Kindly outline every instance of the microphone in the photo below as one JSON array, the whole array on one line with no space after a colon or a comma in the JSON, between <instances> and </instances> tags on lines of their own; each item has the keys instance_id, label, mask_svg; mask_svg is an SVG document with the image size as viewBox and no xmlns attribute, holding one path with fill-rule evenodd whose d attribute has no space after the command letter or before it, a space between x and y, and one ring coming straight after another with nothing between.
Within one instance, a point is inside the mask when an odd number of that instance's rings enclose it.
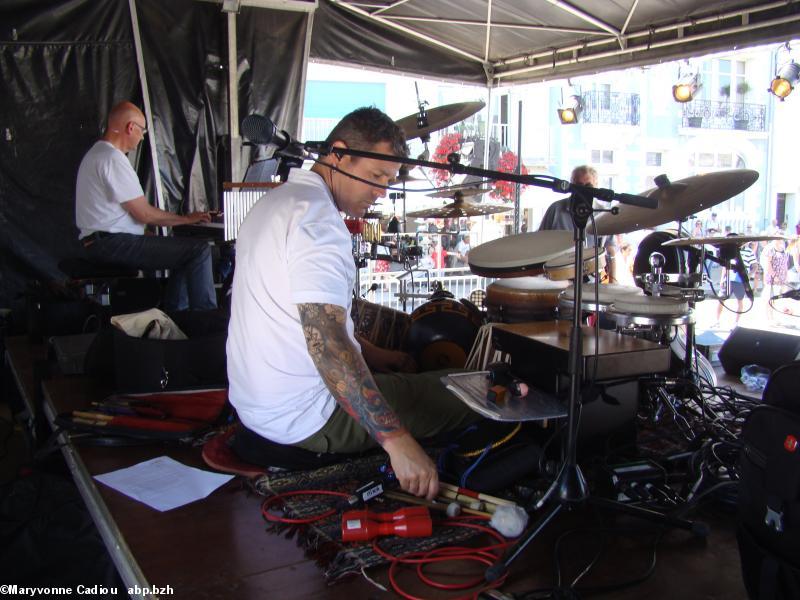
<instances>
[{"instance_id":1,"label":"microphone","mask_svg":"<svg viewBox=\"0 0 800 600\"><path fill-rule=\"evenodd\" d=\"M277 146L277 150L282 150L291 143L291 138L287 132L283 130L279 131L273 122L267 117L256 114L251 114L244 118L241 124L241 131L244 136L253 142L260 144L271 144Z\"/></svg>"},{"instance_id":2,"label":"microphone","mask_svg":"<svg viewBox=\"0 0 800 600\"><path fill-rule=\"evenodd\" d=\"M787 298L795 300L800 300L800 290L790 290L788 292L771 297L770 301Z\"/></svg>"},{"instance_id":3,"label":"microphone","mask_svg":"<svg viewBox=\"0 0 800 600\"><path fill-rule=\"evenodd\" d=\"M276 146L274 154L282 153L294 156L303 157L303 145L299 142L293 140L289 133L284 130L278 130L276 126L272 120L265 116L256 114L251 114L243 119L240 129L244 137L257 144Z\"/></svg>"}]
</instances>

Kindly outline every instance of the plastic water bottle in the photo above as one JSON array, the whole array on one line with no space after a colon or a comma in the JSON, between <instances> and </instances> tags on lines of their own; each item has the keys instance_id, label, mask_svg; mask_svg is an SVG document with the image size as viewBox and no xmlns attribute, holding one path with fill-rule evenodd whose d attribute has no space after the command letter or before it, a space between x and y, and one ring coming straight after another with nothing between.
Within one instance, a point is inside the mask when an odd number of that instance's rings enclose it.
<instances>
[{"instance_id":1,"label":"plastic water bottle","mask_svg":"<svg viewBox=\"0 0 800 600\"><path fill-rule=\"evenodd\" d=\"M762 391L765 387L771 373L769 369L755 364L750 364L742 367L741 372L741 381L749 391Z\"/></svg>"}]
</instances>

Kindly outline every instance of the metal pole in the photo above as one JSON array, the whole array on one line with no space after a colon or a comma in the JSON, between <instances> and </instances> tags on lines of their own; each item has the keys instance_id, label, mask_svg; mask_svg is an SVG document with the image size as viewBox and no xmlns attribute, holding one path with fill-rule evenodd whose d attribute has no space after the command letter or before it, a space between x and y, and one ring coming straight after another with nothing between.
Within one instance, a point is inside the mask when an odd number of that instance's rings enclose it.
<instances>
[{"instance_id":1,"label":"metal pole","mask_svg":"<svg viewBox=\"0 0 800 600\"><path fill-rule=\"evenodd\" d=\"M231 181L238 181L242 180L241 167L241 152L242 144L239 129L239 110L238 77L237 34L237 13L228 11L227 16L228 50L228 108L230 143L230 175Z\"/></svg>"},{"instance_id":2,"label":"metal pole","mask_svg":"<svg viewBox=\"0 0 800 600\"><path fill-rule=\"evenodd\" d=\"M518 103L518 123L517 168L517 174L522 175L522 134L522 99ZM520 232L520 206L521 186L520 182L515 184L514 211L513 231L515 234Z\"/></svg>"},{"instance_id":3,"label":"metal pole","mask_svg":"<svg viewBox=\"0 0 800 600\"><path fill-rule=\"evenodd\" d=\"M157 205L161 210L167 210L162 189L162 183L158 160L156 140L156 134L149 97L149 92L143 56L141 39L135 0L129 0L129 10L131 19L138 70L142 93L144 113L148 130L152 133L148 136L148 142L150 149ZM163 236L165 232L165 227L158 228Z\"/></svg>"}]
</instances>

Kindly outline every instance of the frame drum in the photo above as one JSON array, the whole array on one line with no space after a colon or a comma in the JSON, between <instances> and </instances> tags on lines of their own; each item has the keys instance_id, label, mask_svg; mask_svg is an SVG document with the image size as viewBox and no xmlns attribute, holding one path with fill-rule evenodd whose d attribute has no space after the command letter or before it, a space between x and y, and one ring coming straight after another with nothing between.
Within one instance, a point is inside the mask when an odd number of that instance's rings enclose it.
<instances>
[{"instance_id":1,"label":"frame drum","mask_svg":"<svg viewBox=\"0 0 800 600\"><path fill-rule=\"evenodd\" d=\"M575 252L574 248L559 256L546 262L543 266L546 278L556 281L569 280L574 279L575 259ZM598 261L605 256L605 249L599 248L597 254L597 260L595 260L595 248L584 248L583 259L583 267L582 271L583 275L589 275L597 272Z\"/></svg>"},{"instance_id":2,"label":"frame drum","mask_svg":"<svg viewBox=\"0 0 800 600\"><path fill-rule=\"evenodd\" d=\"M491 283L487 288L484 302L490 322L514 323L551 320L555 318L559 295L566 286L568 282L550 281L543 277L519 277Z\"/></svg>"},{"instance_id":3,"label":"frame drum","mask_svg":"<svg viewBox=\"0 0 800 600\"><path fill-rule=\"evenodd\" d=\"M558 230L546 230L515 235L497 239L480 245L470 250L468 257L469 266L472 272L481 276L502 278L517 277L542 274L544 265L549 260L557 258L573 245L573 232Z\"/></svg>"},{"instance_id":4,"label":"frame drum","mask_svg":"<svg viewBox=\"0 0 800 600\"><path fill-rule=\"evenodd\" d=\"M412 312L410 325L407 332L405 347L414 356L420 371L426 371L451 368L463 368L482 323L482 315L472 306L447 298L438 298L425 303Z\"/></svg>"}]
</instances>

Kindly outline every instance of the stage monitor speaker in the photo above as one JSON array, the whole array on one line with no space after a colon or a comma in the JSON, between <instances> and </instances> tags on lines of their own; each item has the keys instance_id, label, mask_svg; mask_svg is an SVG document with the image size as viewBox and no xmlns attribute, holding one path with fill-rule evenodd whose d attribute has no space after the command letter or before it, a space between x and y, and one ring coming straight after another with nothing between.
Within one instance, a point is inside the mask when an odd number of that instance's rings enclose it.
<instances>
[{"instance_id":1,"label":"stage monitor speaker","mask_svg":"<svg viewBox=\"0 0 800 600\"><path fill-rule=\"evenodd\" d=\"M796 335L740 327L736 327L719 350L718 357L726 373L737 377L741 376L741 367L750 364L756 364L767 368L773 371L782 365L790 363L796 360L800 354L800 336Z\"/></svg>"}]
</instances>

